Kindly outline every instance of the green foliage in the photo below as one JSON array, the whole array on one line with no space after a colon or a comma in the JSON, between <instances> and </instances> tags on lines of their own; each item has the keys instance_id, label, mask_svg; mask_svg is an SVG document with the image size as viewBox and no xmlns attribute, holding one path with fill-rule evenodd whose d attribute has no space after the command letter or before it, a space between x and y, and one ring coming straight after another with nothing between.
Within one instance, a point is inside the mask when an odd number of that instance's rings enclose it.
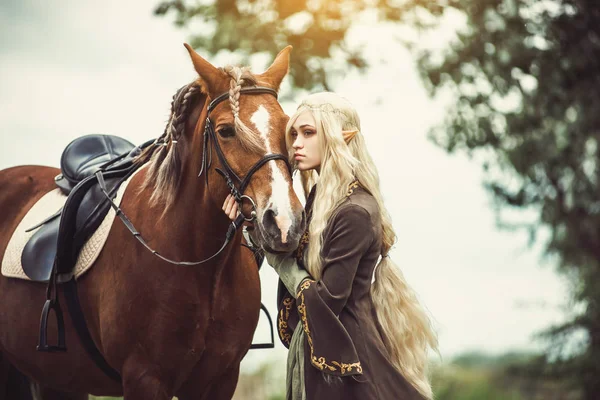
<instances>
[{"instance_id":1,"label":"green foliage","mask_svg":"<svg viewBox=\"0 0 600 400\"><path fill-rule=\"evenodd\" d=\"M568 381L555 377L541 377L522 373L536 362L538 356L520 353L509 353L499 356L493 356L477 352L460 355L449 364L440 366L434 369L432 380L436 400L545 400L549 399L578 400L582 399L580 391L573 389Z\"/></svg>"},{"instance_id":2,"label":"green foliage","mask_svg":"<svg viewBox=\"0 0 600 400\"><path fill-rule=\"evenodd\" d=\"M444 89L457 97L448 113L446 123L432 132L432 139L449 152L460 151L485 156L486 184L494 196L499 211L506 208L537 210L538 220L526 226L534 237L540 226L551 232L545 249L558 260L561 269L572 282L574 299L584 310L567 324L551 328L545 336L556 346L547 355L544 369L560 376L570 375L584 387L587 399L595 399L600 390L600 281L600 202L598 140L600 136L600 115L597 111L600 104L600 9L595 1L538 0L460 0L453 5L468 17L467 27L438 62L440 55L425 51L420 61L423 78L433 95Z\"/></svg>"},{"instance_id":3,"label":"green foliage","mask_svg":"<svg viewBox=\"0 0 600 400\"><path fill-rule=\"evenodd\" d=\"M275 56L279 50L291 44L294 48L290 71L291 82L295 87L329 89L328 78L328 64L333 54L337 54L342 64L342 72L347 68L365 69L369 64L362 56L360 50L348 45L344 40L348 29L361 13L372 8L373 3L377 4L377 15L380 20L395 21L403 21L413 15L414 4L399 6L396 2L384 0L371 1L367 0L276 0L272 1L250 0L195 1L187 0L167 0L160 3L155 10L156 15L175 14L175 24L182 26L194 24L201 25L201 29L195 29L191 42L192 46L204 49L213 55L221 50L236 51L247 56L256 53L265 52ZM442 7L434 7L439 11Z\"/></svg>"},{"instance_id":4,"label":"green foliage","mask_svg":"<svg viewBox=\"0 0 600 400\"><path fill-rule=\"evenodd\" d=\"M513 365L521 365L530 363L534 356L526 353L508 353L498 356L494 356L479 352L467 352L469 353L464 353L454 358L452 364L464 368L472 368L470 369L482 368L503 367Z\"/></svg>"}]
</instances>

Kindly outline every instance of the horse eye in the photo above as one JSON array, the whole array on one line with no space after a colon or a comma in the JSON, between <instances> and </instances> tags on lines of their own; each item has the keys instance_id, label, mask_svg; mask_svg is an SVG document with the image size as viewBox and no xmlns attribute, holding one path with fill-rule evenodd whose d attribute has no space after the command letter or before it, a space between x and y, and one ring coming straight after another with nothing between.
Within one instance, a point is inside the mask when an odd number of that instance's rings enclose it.
<instances>
[{"instance_id":1,"label":"horse eye","mask_svg":"<svg viewBox=\"0 0 600 400\"><path fill-rule=\"evenodd\" d=\"M218 129L218 133L221 137L226 138L235 136L235 128L231 126L225 126L223 127Z\"/></svg>"}]
</instances>

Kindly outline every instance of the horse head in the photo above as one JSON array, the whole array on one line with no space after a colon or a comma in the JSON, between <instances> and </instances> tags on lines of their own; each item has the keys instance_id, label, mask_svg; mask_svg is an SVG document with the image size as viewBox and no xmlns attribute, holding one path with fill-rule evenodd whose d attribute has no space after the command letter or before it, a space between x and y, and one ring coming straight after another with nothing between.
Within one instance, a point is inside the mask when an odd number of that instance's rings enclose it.
<instances>
[{"instance_id":1,"label":"horse head","mask_svg":"<svg viewBox=\"0 0 600 400\"><path fill-rule=\"evenodd\" d=\"M198 119L194 132L197 142L202 139L203 153L200 172L206 174L208 192L215 204L223 204L225 191L211 188L226 188L236 196L247 219L253 221L252 239L269 251L284 252L295 250L305 227L305 217L303 208L293 189L290 165L285 144L285 127L288 119L277 100L277 91L288 70L291 45L282 50L268 69L263 74L252 74L248 68L228 66L224 68L217 68L196 53L190 46L186 44L194 66L199 76L199 84L207 95L208 106Z\"/></svg>"}]
</instances>

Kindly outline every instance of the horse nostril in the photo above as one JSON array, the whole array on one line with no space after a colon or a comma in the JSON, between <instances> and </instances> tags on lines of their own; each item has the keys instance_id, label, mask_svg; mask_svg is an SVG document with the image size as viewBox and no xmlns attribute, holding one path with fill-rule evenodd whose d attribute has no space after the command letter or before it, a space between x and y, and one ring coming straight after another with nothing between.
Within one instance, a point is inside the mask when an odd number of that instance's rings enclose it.
<instances>
[{"instance_id":1,"label":"horse nostril","mask_svg":"<svg viewBox=\"0 0 600 400\"><path fill-rule=\"evenodd\" d=\"M283 244L287 244L289 239L288 237L293 221L284 213L281 214L276 211L272 209L267 209L263 215L263 226L267 234L273 238L280 241Z\"/></svg>"},{"instance_id":2,"label":"horse nostril","mask_svg":"<svg viewBox=\"0 0 600 400\"><path fill-rule=\"evenodd\" d=\"M274 236L278 234L279 230L275 219L276 215L274 211L271 209L269 209L264 212L263 217L262 223L265 230L269 235Z\"/></svg>"},{"instance_id":3,"label":"horse nostril","mask_svg":"<svg viewBox=\"0 0 600 400\"><path fill-rule=\"evenodd\" d=\"M272 240L280 244L277 245L293 246L297 244L297 242L304 232L307 224L307 214L302 210L300 214L294 214L292 219L285 213L278 213L276 209L271 209L269 208L264 211L262 215L261 222L263 233Z\"/></svg>"}]
</instances>

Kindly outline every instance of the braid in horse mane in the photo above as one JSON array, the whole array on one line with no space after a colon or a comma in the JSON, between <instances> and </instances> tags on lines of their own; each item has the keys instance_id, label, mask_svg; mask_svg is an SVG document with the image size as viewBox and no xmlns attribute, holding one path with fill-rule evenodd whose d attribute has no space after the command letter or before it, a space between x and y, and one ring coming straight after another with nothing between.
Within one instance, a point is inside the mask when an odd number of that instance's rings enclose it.
<instances>
[{"instance_id":1,"label":"braid in horse mane","mask_svg":"<svg viewBox=\"0 0 600 400\"><path fill-rule=\"evenodd\" d=\"M180 182L182 165L181 158L182 153L186 148L186 142L182 140L185 130L185 125L191 111L191 105L196 96L200 92L200 88L195 82L179 89L173 97L171 104L171 114L162 135L155 141L154 145L149 147L141 153L135 161L140 164L150 163L145 179L140 187L139 192L149 187L153 187L153 192L149 200L151 206L163 202L165 211L172 205Z\"/></svg>"},{"instance_id":2,"label":"braid in horse mane","mask_svg":"<svg viewBox=\"0 0 600 400\"><path fill-rule=\"evenodd\" d=\"M229 65L223 68L223 71L231 77L229 93L229 102L234 118L235 127L237 132L240 133L240 143L245 150L251 152L261 148L261 144L251 139L256 136L253 132L240 118L239 114L240 108L239 101L241 88L244 86L249 86L257 84L256 78L251 74L248 67L238 67Z\"/></svg>"}]
</instances>

